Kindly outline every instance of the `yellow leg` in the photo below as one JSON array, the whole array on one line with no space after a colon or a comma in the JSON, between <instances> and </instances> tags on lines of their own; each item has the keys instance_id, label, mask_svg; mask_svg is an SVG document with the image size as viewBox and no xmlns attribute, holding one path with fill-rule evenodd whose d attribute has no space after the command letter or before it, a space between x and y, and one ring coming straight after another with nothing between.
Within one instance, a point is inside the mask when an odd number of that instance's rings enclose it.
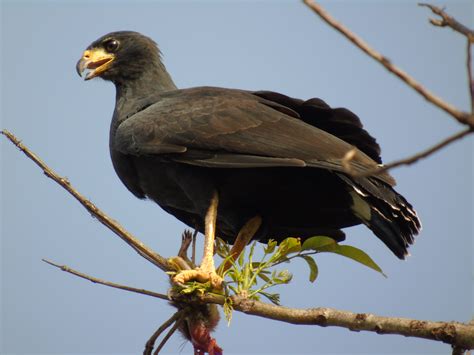
<instances>
[{"instance_id":1,"label":"yellow leg","mask_svg":"<svg viewBox=\"0 0 474 355\"><path fill-rule=\"evenodd\" d=\"M214 250L215 234L217 214L218 202L218 196L215 191L211 199L210 205L206 214L205 221L205 234L204 247L203 258L200 266L201 270L209 272L215 272L214 259L213 260Z\"/></svg>"},{"instance_id":2,"label":"yellow leg","mask_svg":"<svg viewBox=\"0 0 474 355\"><path fill-rule=\"evenodd\" d=\"M205 218L205 234L203 258L199 267L193 270L185 270L180 272L173 277L173 282L180 284L193 280L204 283L210 281L211 285L214 289L222 289L222 278L218 276L215 269L213 256L214 252L214 247L216 223L217 216L218 198L217 192L214 192Z\"/></svg>"}]
</instances>

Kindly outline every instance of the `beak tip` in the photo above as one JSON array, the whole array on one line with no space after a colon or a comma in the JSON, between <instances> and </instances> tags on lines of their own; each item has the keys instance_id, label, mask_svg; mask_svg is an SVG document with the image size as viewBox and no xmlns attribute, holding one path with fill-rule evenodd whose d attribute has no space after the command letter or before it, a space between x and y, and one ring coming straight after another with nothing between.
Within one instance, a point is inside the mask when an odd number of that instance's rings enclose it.
<instances>
[{"instance_id":1,"label":"beak tip","mask_svg":"<svg viewBox=\"0 0 474 355\"><path fill-rule=\"evenodd\" d=\"M82 79L82 74L85 69L85 67L83 59L81 59L77 62L76 67L76 71L80 78L81 77Z\"/></svg>"}]
</instances>

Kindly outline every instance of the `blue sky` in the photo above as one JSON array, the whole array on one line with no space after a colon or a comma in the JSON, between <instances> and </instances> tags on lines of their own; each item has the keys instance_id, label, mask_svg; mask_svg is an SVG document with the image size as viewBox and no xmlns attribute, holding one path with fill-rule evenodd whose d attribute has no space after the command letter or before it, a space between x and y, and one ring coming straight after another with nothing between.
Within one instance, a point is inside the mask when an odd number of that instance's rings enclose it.
<instances>
[{"instance_id":1,"label":"blue sky","mask_svg":"<svg viewBox=\"0 0 474 355\"><path fill-rule=\"evenodd\" d=\"M83 82L73 68L85 47L99 36L114 30L137 30L156 40L164 54L164 64L180 88L207 85L257 90L266 89L301 98L320 97L333 106L344 106L355 112L382 146L384 161L401 158L426 147L459 129L449 116L429 104L327 26L299 1L2 1L1 79L1 127L12 131L79 190L137 236L165 256L176 254L183 225L151 202L137 201L116 178L108 153L108 130L115 97L113 85L98 80ZM1 139L1 354L140 354L148 337L173 311L165 302L96 285L58 271L40 261L44 257L108 280L165 293L168 286L166 277L116 238L13 147ZM388 278L337 256L323 255L317 259L320 275L315 285L308 283L306 265L296 262L288 266L295 276L291 286L280 290L283 305L295 307L333 307L352 311L435 320L469 321L473 314L473 138L455 144L418 165L393 171L399 190L417 209L424 227L407 261L399 261L364 226L347 229L347 243L363 248L381 265ZM466 111L469 106L465 68L465 39L448 29L434 28L427 23L430 13L412 1L344 1L322 2L333 15L447 101ZM286 353L391 353L396 354L449 353L450 347L430 341L352 332L342 329L290 325L235 313L230 328L223 321L214 335L227 354ZM473 5L467 1L445 1L448 11L464 23L473 25ZM166 345L166 353L190 353L193 348L177 335Z\"/></svg>"}]
</instances>

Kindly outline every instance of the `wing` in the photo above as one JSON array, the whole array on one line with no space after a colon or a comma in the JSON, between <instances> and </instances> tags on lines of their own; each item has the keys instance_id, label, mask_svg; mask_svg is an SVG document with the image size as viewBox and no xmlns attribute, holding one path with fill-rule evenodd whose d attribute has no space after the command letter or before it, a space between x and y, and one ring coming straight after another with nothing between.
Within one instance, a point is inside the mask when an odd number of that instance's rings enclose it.
<instances>
[{"instance_id":1,"label":"wing","mask_svg":"<svg viewBox=\"0 0 474 355\"><path fill-rule=\"evenodd\" d=\"M296 110L280 101L266 99L264 95L255 95L250 92L228 89L204 87L167 92L160 96L157 102L123 121L117 129L113 142L113 148L125 154L137 155L150 154L169 154L172 159L189 164L211 167L240 168L251 167L288 166L302 167L308 166L344 172L343 160L348 151L356 148L356 153L351 163L356 172L364 172L377 166L377 159L370 158L368 154L375 156L373 152L364 148L354 139L346 141L337 136L318 127L318 124L304 122L309 120L307 115L302 117ZM395 182L389 174L382 174L376 177L392 186ZM335 126L328 125L335 132ZM360 145L361 150L354 147ZM314 110L316 116L318 111Z\"/></svg>"},{"instance_id":2,"label":"wing","mask_svg":"<svg viewBox=\"0 0 474 355\"><path fill-rule=\"evenodd\" d=\"M354 113L344 108L332 108L319 98L313 98L306 101L289 97L279 93L268 91L258 91L253 94L271 102L274 108L280 110L285 113L290 109L297 114L300 119L307 123L323 130L355 146L376 162L382 164L381 154L381 150L375 139L364 129L360 120Z\"/></svg>"}]
</instances>

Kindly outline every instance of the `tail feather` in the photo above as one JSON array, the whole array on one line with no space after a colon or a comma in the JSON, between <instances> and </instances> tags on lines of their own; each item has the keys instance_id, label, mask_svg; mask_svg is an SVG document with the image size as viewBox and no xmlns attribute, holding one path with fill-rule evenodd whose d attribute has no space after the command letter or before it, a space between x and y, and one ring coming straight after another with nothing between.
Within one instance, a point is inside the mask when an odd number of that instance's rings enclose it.
<instances>
[{"instance_id":1,"label":"tail feather","mask_svg":"<svg viewBox=\"0 0 474 355\"><path fill-rule=\"evenodd\" d=\"M418 234L418 230L414 230L406 227L411 224L406 221L396 217L392 219L387 218L381 211L374 207L372 207L372 212L370 220L366 221L363 221L389 248L398 258L403 259L408 255L408 247L414 243L414 235Z\"/></svg>"},{"instance_id":2,"label":"tail feather","mask_svg":"<svg viewBox=\"0 0 474 355\"><path fill-rule=\"evenodd\" d=\"M354 213L398 258L403 259L408 255L408 248L415 242L415 236L421 231L421 224L413 207L408 203L404 197L399 194L390 186L378 180L367 178L359 178L353 179L341 174L340 177L352 187L351 195L354 202L352 208Z\"/></svg>"},{"instance_id":3,"label":"tail feather","mask_svg":"<svg viewBox=\"0 0 474 355\"><path fill-rule=\"evenodd\" d=\"M365 221L365 224L378 236L397 257L401 259L404 259L408 251L407 250L408 245L400 236L400 230L394 226L389 222L380 214L374 214L370 221Z\"/></svg>"}]
</instances>

